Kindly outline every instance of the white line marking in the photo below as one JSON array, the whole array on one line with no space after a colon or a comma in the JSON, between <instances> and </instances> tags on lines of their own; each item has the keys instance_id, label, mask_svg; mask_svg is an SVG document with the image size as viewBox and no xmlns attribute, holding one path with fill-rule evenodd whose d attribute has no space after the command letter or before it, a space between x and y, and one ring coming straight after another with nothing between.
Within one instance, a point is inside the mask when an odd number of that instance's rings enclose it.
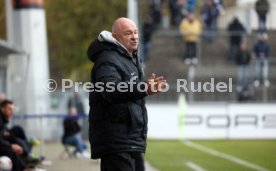
<instances>
[{"instance_id":1,"label":"white line marking","mask_svg":"<svg viewBox=\"0 0 276 171\"><path fill-rule=\"evenodd\" d=\"M193 170L196 171L207 171L198 165L192 162L188 162L186 163L187 167L188 167Z\"/></svg>"},{"instance_id":2,"label":"white line marking","mask_svg":"<svg viewBox=\"0 0 276 171\"><path fill-rule=\"evenodd\" d=\"M153 167L149 162L145 161L145 170L148 171L159 171L159 170Z\"/></svg>"},{"instance_id":3,"label":"white line marking","mask_svg":"<svg viewBox=\"0 0 276 171\"><path fill-rule=\"evenodd\" d=\"M229 160L233 162L249 168L259 171L270 171L267 169L257 165L241 159L228 154L223 153L207 147L201 145L190 141L185 141L185 144L190 147L191 147L200 151L202 151L211 155L215 156Z\"/></svg>"}]
</instances>

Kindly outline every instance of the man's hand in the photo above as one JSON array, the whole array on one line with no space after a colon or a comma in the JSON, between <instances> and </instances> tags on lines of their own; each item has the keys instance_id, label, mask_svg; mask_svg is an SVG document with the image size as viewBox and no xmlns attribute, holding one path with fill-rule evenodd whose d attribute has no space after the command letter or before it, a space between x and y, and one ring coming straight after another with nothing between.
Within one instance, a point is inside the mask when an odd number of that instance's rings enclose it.
<instances>
[{"instance_id":1,"label":"man's hand","mask_svg":"<svg viewBox=\"0 0 276 171\"><path fill-rule=\"evenodd\" d=\"M167 87L167 83L165 79L164 80L163 76L156 77L155 74L152 74L147 80L147 86L148 84L147 90L147 94L150 95L157 94L155 93L161 92Z\"/></svg>"},{"instance_id":2,"label":"man's hand","mask_svg":"<svg viewBox=\"0 0 276 171\"><path fill-rule=\"evenodd\" d=\"M11 147L13 152L19 155L21 155L23 152L22 146L21 148L20 146L16 144L12 144Z\"/></svg>"}]
</instances>

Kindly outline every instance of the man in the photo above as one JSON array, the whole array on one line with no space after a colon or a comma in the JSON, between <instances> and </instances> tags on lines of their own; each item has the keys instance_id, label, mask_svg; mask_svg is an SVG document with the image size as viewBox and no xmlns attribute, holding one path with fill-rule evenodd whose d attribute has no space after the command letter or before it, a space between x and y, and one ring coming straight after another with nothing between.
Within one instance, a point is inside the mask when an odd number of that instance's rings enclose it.
<instances>
[{"instance_id":1,"label":"man","mask_svg":"<svg viewBox=\"0 0 276 171\"><path fill-rule=\"evenodd\" d=\"M215 37L217 26L217 21L219 14L219 12L216 5L213 0L208 0L204 1L204 4L201 11L202 20L204 24L204 31L203 38L209 42L210 43L212 43Z\"/></svg>"},{"instance_id":2,"label":"man","mask_svg":"<svg viewBox=\"0 0 276 171\"><path fill-rule=\"evenodd\" d=\"M0 104L0 156L7 156L12 160L13 166L12 170L15 171L46 171L43 169L35 168L33 169L27 168L32 166L33 167L39 163L41 159L33 158L29 155L28 146L26 139L27 138L23 139L22 137L26 137L24 130L19 126L15 126L10 130L8 130L6 126L13 115L14 106L12 101L5 99Z\"/></svg>"},{"instance_id":3,"label":"man","mask_svg":"<svg viewBox=\"0 0 276 171\"><path fill-rule=\"evenodd\" d=\"M266 25L267 13L269 12L270 8L269 2L266 0L259 0L257 1L256 1L255 5L255 9L259 19L259 31L261 32L265 32L266 30Z\"/></svg>"},{"instance_id":4,"label":"man","mask_svg":"<svg viewBox=\"0 0 276 171\"><path fill-rule=\"evenodd\" d=\"M237 84L237 92L239 93L248 86L248 78L249 80L248 73L248 67L250 63L251 55L250 51L249 51L247 46L245 42L241 43L240 47L236 54L236 63L238 67Z\"/></svg>"},{"instance_id":5,"label":"man","mask_svg":"<svg viewBox=\"0 0 276 171\"><path fill-rule=\"evenodd\" d=\"M6 127L6 124L10 121L8 120L12 117L13 113L14 106L12 101L6 100L5 100L1 102L0 107L0 156L4 155L9 157L12 161L13 165L13 171L21 171L25 169L25 165L24 163L19 156L22 154L23 154L23 148L20 146L14 143L11 143L7 138L9 135L9 133Z\"/></svg>"},{"instance_id":6,"label":"man","mask_svg":"<svg viewBox=\"0 0 276 171\"><path fill-rule=\"evenodd\" d=\"M237 17L236 16L230 24L229 22L228 28L228 32L230 36L229 35L230 45L228 55L228 59L231 60L235 57L237 52L239 49L243 39L244 34L245 36L246 31L245 27L243 25Z\"/></svg>"},{"instance_id":7,"label":"man","mask_svg":"<svg viewBox=\"0 0 276 171\"><path fill-rule=\"evenodd\" d=\"M197 46L200 36L202 29L201 22L196 19L195 18L193 13L189 13L187 18L183 19L179 27L180 33L181 33L183 37L183 41L184 41L186 45L185 50L186 50L185 55L185 62L187 65L193 64L197 64Z\"/></svg>"},{"instance_id":8,"label":"man","mask_svg":"<svg viewBox=\"0 0 276 171\"><path fill-rule=\"evenodd\" d=\"M76 108L70 108L69 111L67 118L66 116L63 122L63 130L62 143L66 145L70 145L75 147L74 155L78 158L90 158L90 154L85 151L87 147L87 146L81 136L81 127L78 122L78 116Z\"/></svg>"},{"instance_id":9,"label":"man","mask_svg":"<svg viewBox=\"0 0 276 171\"><path fill-rule=\"evenodd\" d=\"M154 30L155 29L153 24L154 24L152 19L149 15L148 17L144 23L142 28L143 36L143 55L144 55L143 59L143 63L146 63L148 61L149 57L149 53L151 49L152 45L151 40Z\"/></svg>"},{"instance_id":10,"label":"man","mask_svg":"<svg viewBox=\"0 0 276 171\"><path fill-rule=\"evenodd\" d=\"M86 116L82 100L80 95L79 92L74 92L74 94L69 98L68 103L68 111L69 111L73 108L75 108L77 112L77 114L79 117L83 117Z\"/></svg>"},{"instance_id":11,"label":"man","mask_svg":"<svg viewBox=\"0 0 276 171\"><path fill-rule=\"evenodd\" d=\"M138 43L138 32L136 24L128 18L119 18L114 23L112 29L112 33L105 31L101 32L98 38L90 46L87 53L90 60L95 63L91 75L91 81L95 88L91 91L89 99L90 108L89 119L89 137L92 153L91 158L96 159L101 158L101 171L144 171L144 164L143 155L146 149L147 129L147 111L145 107L145 102L144 97L162 91L162 85L167 84L163 77L155 77L154 74L144 82L144 74L140 64L140 60L137 55ZM123 91L118 88L125 83L127 86L127 91Z\"/></svg>"},{"instance_id":12,"label":"man","mask_svg":"<svg viewBox=\"0 0 276 171\"><path fill-rule=\"evenodd\" d=\"M269 75L269 62L270 48L268 40L267 41L268 37L267 34L263 33L258 35L258 39L254 46L255 64L255 78L254 85L255 87L259 87L261 79L260 75L264 76L263 77L262 79L265 87L269 87L270 86Z\"/></svg>"}]
</instances>

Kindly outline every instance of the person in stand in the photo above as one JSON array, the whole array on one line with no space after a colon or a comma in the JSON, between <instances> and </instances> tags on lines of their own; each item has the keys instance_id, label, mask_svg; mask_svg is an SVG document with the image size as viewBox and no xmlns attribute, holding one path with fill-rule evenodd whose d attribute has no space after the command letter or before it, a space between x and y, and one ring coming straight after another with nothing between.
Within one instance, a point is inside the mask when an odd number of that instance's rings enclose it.
<instances>
[{"instance_id":1,"label":"person in stand","mask_svg":"<svg viewBox=\"0 0 276 171\"><path fill-rule=\"evenodd\" d=\"M181 33L183 37L183 41L185 42L185 63L188 65L192 64L191 63L195 65L198 63L197 52L197 44L198 44L202 29L202 27L200 21L196 19L193 13L189 13L188 17L182 20L182 21L179 27L180 33Z\"/></svg>"},{"instance_id":2,"label":"person in stand","mask_svg":"<svg viewBox=\"0 0 276 171\"><path fill-rule=\"evenodd\" d=\"M204 5L201 11L202 20L204 24L204 31L203 38L209 42L212 43L216 33L217 29L217 19L219 15L219 12L216 5L213 0L205 0Z\"/></svg>"},{"instance_id":3,"label":"person in stand","mask_svg":"<svg viewBox=\"0 0 276 171\"><path fill-rule=\"evenodd\" d=\"M254 85L255 87L259 87L261 80L260 74L263 78L262 79L265 87L269 87L270 84L269 79L269 59L270 47L268 41L267 42L268 37L266 33L261 33L259 34L258 35L258 39L254 46L255 64L255 78Z\"/></svg>"},{"instance_id":4,"label":"person in stand","mask_svg":"<svg viewBox=\"0 0 276 171\"><path fill-rule=\"evenodd\" d=\"M236 55L236 62L238 67L237 84L237 91L240 92L245 88L248 86L248 78L249 80L248 71L248 67L250 63L251 58L251 54L247 47L246 43L242 43Z\"/></svg>"},{"instance_id":5,"label":"person in stand","mask_svg":"<svg viewBox=\"0 0 276 171\"><path fill-rule=\"evenodd\" d=\"M154 26L152 18L149 15L148 17L144 24L143 25L142 31L143 33L143 53L144 57L143 59L143 63L147 62L147 61L149 58L149 52L152 46L151 39L152 35L154 31Z\"/></svg>"},{"instance_id":6,"label":"person in stand","mask_svg":"<svg viewBox=\"0 0 276 171\"><path fill-rule=\"evenodd\" d=\"M170 12L170 19L172 26L177 26L177 22L178 24L177 19L178 11L177 0L169 0L168 3L169 8Z\"/></svg>"},{"instance_id":7,"label":"person in stand","mask_svg":"<svg viewBox=\"0 0 276 171\"><path fill-rule=\"evenodd\" d=\"M267 15L269 11L270 7L270 5L268 1L269 0L257 0L255 4L255 10L258 16L259 22L259 32L266 32L267 29L266 28Z\"/></svg>"},{"instance_id":8,"label":"person in stand","mask_svg":"<svg viewBox=\"0 0 276 171\"><path fill-rule=\"evenodd\" d=\"M229 39L230 42L228 56L228 60L233 60L233 59L236 55L236 54L240 47L241 43L243 39L243 37L246 32L245 28L239 20L239 19L235 17L232 22L228 25L228 31L230 36Z\"/></svg>"}]
</instances>

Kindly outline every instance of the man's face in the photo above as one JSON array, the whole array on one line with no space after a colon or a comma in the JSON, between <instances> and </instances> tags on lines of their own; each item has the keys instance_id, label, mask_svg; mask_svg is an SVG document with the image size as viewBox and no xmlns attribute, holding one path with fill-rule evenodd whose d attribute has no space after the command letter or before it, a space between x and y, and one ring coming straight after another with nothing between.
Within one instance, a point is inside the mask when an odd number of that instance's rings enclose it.
<instances>
[{"instance_id":1,"label":"man's face","mask_svg":"<svg viewBox=\"0 0 276 171\"><path fill-rule=\"evenodd\" d=\"M138 30L135 24L135 23L128 21L123 21L125 22L121 22L118 26L118 30L117 28L116 32L113 32L113 37L119 42L130 52L132 52L138 49L138 41L139 39L138 34Z\"/></svg>"},{"instance_id":2,"label":"man's face","mask_svg":"<svg viewBox=\"0 0 276 171\"><path fill-rule=\"evenodd\" d=\"M9 119L13 116L14 105L12 104L7 104L5 107L1 108L2 111L6 118Z\"/></svg>"},{"instance_id":3,"label":"man's face","mask_svg":"<svg viewBox=\"0 0 276 171\"><path fill-rule=\"evenodd\" d=\"M244 50L248 49L247 48L246 44L241 44L240 49L244 51Z\"/></svg>"},{"instance_id":4,"label":"man's face","mask_svg":"<svg viewBox=\"0 0 276 171\"><path fill-rule=\"evenodd\" d=\"M263 35L260 36L260 41L263 41L261 42L265 41L265 36Z\"/></svg>"},{"instance_id":5,"label":"man's face","mask_svg":"<svg viewBox=\"0 0 276 171\"><path fill-rule=\"evenodd\" d=\"M194 20L194 14L189 14L188 16L188 20L191 22L195 21Z\"/></svg>"}]
</instances>

